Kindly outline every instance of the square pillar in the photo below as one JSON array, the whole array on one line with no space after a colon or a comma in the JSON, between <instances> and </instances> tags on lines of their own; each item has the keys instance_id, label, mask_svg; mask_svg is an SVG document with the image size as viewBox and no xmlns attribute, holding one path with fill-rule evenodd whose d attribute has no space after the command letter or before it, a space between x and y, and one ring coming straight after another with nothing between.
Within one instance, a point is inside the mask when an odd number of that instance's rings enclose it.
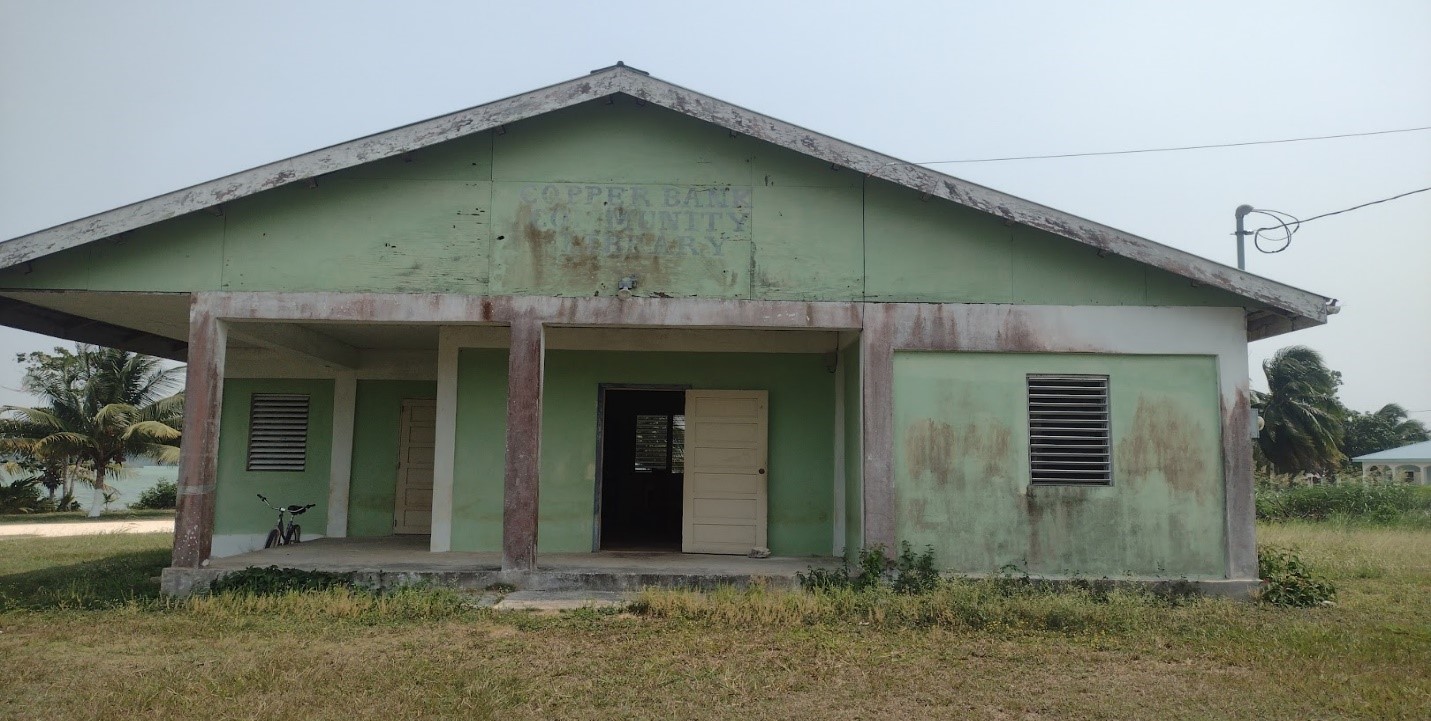
<instances>
[{"instance_id":1,"label":"square pillar","mask_svg":"<svg viewBox=\"0 0 1431 721\"><path fill-rule=\"evenodd\" d=\"M536 569L544 348L543 328L539 318L524 314L512 321L509 355L503 522L503 571L531 571Z\"/></svg>"},{"instance_id":2,"label":"square pillar","mask_svg":"<svg viewBox=\"0 0 1431 721\"><path fill-rule=\"evenodd\" d=\"M894 442L893 366L895 325L893 316L895 304L867 304L860 339L861 405L861 439L863 499L863 537L866 548L881 545L891 554L896 548L895 495L892 458Z\"/></svg>"},{"instance_id":3,"label":"square pillar","mask_svg":"<svg viewBox=\"0 0 1431 721\"><path fill-rule=\"evenodd\" d=\"M191 300L183 430L177 499L175 537L171 565L176 568L199 568L209 559L213 539L220 423L226 348L226 330L200 296L194 295Z\"/></svg>"},{"instance_id":4,"label":"square pillar","mask_svg":"<svg viewBox=\"0 0 1431 721\"><path fill-rule=\"evenodd\" d=\"M455 341L451 327L444 327L440 329L438 351L436 416L430 552L447 552L451 549L455 471L457 402L460 345Z\"/></svg>"},{"instance_id":5,"label":"square pillar","mask_svg":"<svg viewBox=\"0 0 1431 721\"><path fill-rule=\"evenodd\" d=\"M347 530L354 434L357 382L356 375L351 372L341 372L335 379L333 407L332 439L326 533L327 537L347 537Z\"/></svg>"}]
</instances>

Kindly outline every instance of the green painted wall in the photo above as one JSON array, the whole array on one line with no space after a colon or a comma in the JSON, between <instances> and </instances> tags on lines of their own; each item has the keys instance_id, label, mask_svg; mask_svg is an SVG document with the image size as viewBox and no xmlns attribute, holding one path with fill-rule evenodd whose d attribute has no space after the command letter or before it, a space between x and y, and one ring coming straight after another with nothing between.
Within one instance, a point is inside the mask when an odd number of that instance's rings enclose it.
<instances>
[{"instance_id":1,"label":"green painted wall","mask_svg":"<svg viewBox=\"0 0 1431 721\"><path fill-rule=\"evenodd\" d=\"M1199 356L1138 356L900 352L895 355L895 470L897 534L917 547L933 545L940 566L960 572L996 572L1010 564L1038 575L1220 577L1224 576L1224 500L1217 376L1214 358ZM1112 415L1114 484L1107 488L1029 486L1026 381L1027 373L1084 373L1109 375Z\"/></svg>"},{"instance_id":2,"label":"green painted wall","mask_svg":"<svg viewBox=\"0 0 1431 721\"><path fill-rule=\"evenodd\" d=\"M360 380L357 384L347 532L350 537L375 537L392 535L399 450L402 401L406 399L431 399L436 397L436 383L427 381Z\"/></svg>"},{"instance_id":3,"label":"green painted wall","mask_svg":"<svg viewBox=\"0 0 1431 721\"><path fill-rule=\"evenodd\" d=\"M315 507L298 519L307 532L322 534L326 532L328 485L330 470L333 398L332 380L227 379L224 384L219 451L218 481L216 489L215 534L266 534L274 525L276 514L261 504L254 494L263 493L274 505L317 503ZM311 395L306 466L304 472L251 472L246 470L250 399L252 393L302 393Z\"/></svg>"},{"instance_id":4,"label":"green painted wall","mask_svg":"<svg viewBox=\"0 0 1431 721\"><path fill-rule=\"evenodd\" d=\"M199 212L1 271L0 287L151 291L232 290L435 292L502 295L533 294L587 297L613 293L621 276L639 275L638 295L773 299L1002 302L1035 304L1174 305L1248 305L1252 302L1116 257L1103 258L1079 243L1020 226L1011 227L991 216L851 172L660 108L624 100L590 103L509 125L503 135L485 133L323 176L315 186L289 185L223 205L222 217Z\"/></svg>"},{"instance_id":5,"label":"green painted wall","mask_svg":"<svg viewBox=\"0 0 1431 721\"><path fill-rule=\"evenodd\" d=\"M862 513L862 458L861 373L859 345L855 343L841 350L840 363L843 368L844 404L845 474L845 536L846 558L854 560L863 546Z\"/></svg>"},{"instance_id":6,"label":"green painted wall","mask_svg":"<svg viewBox=\"0 0 1431 721\"><path fill-rule=\"evenodd\" d=\"M502 545L503 484L506 434L508 357L506 349L462 349L459 354L455 465L454 472L451 548L455 551L500 551Z\"/></svg>"},{"instance_id":7,"label":"green painted wall","mask_svg":"<svg viewBox=\"0 0 1431 721\"><path fill-rule=\"evenodd\" d=\"M546 360L541 471L539 549L543 552L587 552L593 544L598 383L660 384L687 384L696 388L765 390L769 391L769 467L768 542L776 555L829 555L832 527L834 375L827 371L819 354L772 354L550 351Z\"/></svg>"}]
</instances>

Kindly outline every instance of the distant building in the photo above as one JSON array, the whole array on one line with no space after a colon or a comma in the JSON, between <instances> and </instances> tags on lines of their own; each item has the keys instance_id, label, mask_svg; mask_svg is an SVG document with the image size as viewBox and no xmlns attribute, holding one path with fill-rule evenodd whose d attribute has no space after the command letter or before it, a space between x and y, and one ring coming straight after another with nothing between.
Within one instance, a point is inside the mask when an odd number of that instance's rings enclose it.
<instances>
[{"instance_id":1,"label":"distant building","mask_svg":"<svg viewBox=\"0 0 1431 721\"><path fill-rule=\"evenodd\" d=\"M1393 480L1425 485L1429 483L1428 476L1431 472L1431 440L1356 457L1351 460L1362 465L1363 478L1368 478L1373 468L1383 468Z\"/></svg>"}]
</instances>

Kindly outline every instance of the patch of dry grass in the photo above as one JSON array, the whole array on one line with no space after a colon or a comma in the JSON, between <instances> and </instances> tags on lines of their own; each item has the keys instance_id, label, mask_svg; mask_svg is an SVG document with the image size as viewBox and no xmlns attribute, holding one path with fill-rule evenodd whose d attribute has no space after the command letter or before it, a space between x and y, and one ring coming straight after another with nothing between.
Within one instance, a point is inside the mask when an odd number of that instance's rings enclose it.
<instances>
[{"instance_id":1,"label":"patch of dry grass","mask_svg":"<svg viewBox=\"0 0 1431 721\"><path fill-rule=\"evenodd\" d=\"M921 625L890 621L891 615L926 613L917 601L893 599L859 608L801 595L727 592L707 598L684 594L651 594L641 615L586 612L549 616L499 614L467 607L452 594L417 592L377 598L340 590L269 597L227 596L174 603L140 600L101 610L11 610L0 616L0 717L101 719L362 718L1076 718L1423 718L1431 703L1431 532L1277 526L1262 529L1262 540L1293 547L1342 586L1342 600L1333 608L1292 610L1208 600L1173 607L1135 594L1108 599L1015 597L1023 606L982 597L990 623L965 623L981 589L953 592L928 606L954 610L946 621ZM1049 631L1050 614L1060 609L1083 622ZM11 574L9 556L0 558L0 587Z\"/></svg>"}]
</instances>

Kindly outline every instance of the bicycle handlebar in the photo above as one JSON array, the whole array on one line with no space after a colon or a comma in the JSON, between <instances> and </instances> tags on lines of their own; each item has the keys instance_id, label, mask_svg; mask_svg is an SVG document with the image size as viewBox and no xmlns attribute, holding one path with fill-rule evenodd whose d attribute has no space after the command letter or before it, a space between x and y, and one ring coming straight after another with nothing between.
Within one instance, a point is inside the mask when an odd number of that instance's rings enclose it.
<instances>
[{"instance_id":1,"label":"bicycle handlebar","mask_svg":"<svg viewBox=\"0 0 1431 721\"><path fill-rule=\"evenodd\" d=\"M301 506L294 504L284 507L276 507L271 504L265 495L261 494L256 494L259 500L271 509L282 512L287 512L295 515L300 514L317 505L312 503Z\"/></svg>"}]
</instances>

